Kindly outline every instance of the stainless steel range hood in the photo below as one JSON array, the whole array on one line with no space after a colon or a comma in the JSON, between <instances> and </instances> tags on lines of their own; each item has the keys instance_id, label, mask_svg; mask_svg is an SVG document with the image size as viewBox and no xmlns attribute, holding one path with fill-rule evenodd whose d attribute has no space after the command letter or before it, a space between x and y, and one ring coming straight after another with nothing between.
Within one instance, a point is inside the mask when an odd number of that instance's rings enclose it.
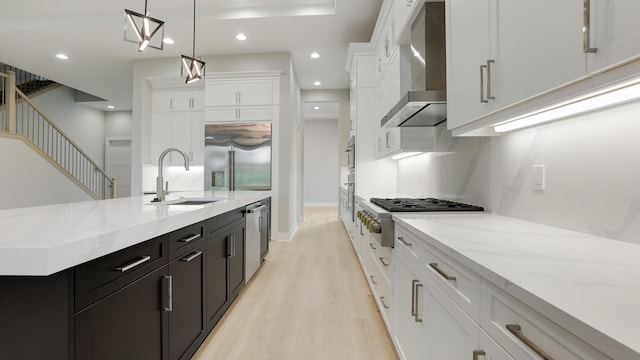
<instances>
[{"instance_id":1,"label":"stainless steel range hood","mask_svg":"<svg viewBox=\"0 0 640 360\"><path fill-rule=\"evenodd\" d=\"M393 108L381 120L382 127L413 126L434 126L446 120L446 64L445 11L443 2L426 2L411 27L411 74L412 82L411 91L407 92Z\"/></svg>"}]
</instances>

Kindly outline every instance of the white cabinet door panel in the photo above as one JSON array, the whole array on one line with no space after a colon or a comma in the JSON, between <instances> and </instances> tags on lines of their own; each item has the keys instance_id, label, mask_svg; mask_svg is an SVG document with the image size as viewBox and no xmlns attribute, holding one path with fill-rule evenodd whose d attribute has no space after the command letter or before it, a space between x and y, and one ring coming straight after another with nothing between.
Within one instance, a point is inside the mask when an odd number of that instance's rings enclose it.
<instances>
[{"instance_id":1,"label":"white cabinet door panel","mask_svg":"<svg viewBox=\"0 0 640 360\"><path fill-rule=\"evenodd\" d=\"M589 72L596 72L639 57L640 53L640 23L639 19L640 9L640 1L634 0L627 0L603 1L591 0L591 46L597 48L597 52L589 55Z\"/></svg>"},{"instance_id":2,"label":"white cabinet door panel","mask_svg":"<svg viewBox=\"0 0 640 360\"><path fill-rule=\"evenodd\" d=\"M238 85L237 81L207 81L205 90L206 88L205 102L207 106L233 106L237 105L238 94Z\"/></svg>"},{"instance_id":3,"label":"white cabinet door panel","mask_svg":"<svg viewBox=\"0 0 640 360\"><path fill-rule=\"evenodd\" d=\"M240 81L238 86L239 98L238 105L269 105L273 104L273 97L272 80L248 80L244 81Z\"/></svg>"}]
</instances>

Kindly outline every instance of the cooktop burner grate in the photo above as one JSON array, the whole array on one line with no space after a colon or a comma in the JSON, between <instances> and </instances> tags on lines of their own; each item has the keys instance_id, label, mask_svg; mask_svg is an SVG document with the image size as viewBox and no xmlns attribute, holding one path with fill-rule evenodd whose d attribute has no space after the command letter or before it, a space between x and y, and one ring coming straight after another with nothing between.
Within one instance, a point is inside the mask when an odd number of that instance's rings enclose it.
<instances>
[{"instance_id":1,"label":"cooktop burner grate","mask_svg":"<svg viewBox=\"0 0 640 360\"><path fill-rule=\"evenodd\" d=\"M429 212L452 211L484 211L483 207L476 206L457 202L432 198L371 198L370 202L390 212Z\"/></svg>"}]
</instances>

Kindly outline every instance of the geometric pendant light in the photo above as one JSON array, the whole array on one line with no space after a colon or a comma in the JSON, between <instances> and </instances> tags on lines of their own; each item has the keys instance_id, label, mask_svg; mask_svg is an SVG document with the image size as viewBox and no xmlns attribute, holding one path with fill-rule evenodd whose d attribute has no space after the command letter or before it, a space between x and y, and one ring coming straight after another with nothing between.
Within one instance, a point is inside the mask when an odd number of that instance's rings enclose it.
<instances>
[{"instance_id":1,"label":"geometric pendant light","mask_svg":"<svg viewBox=\"0 0 640 360\"><path fill-rule=\"evenodd\" d=\"M185 55L181 55L182 70L181 73L183 76L186 72L186 84L193 83L203 78L205 74L205 62L199 59L195 59L195 49L196 17L196 0L194 0L194 4L193 9L194 9L193 32L193 49L191 57Z\"/></svg>"},{"instance_id":2,"label":"geometric pendant light","mask_svg":"<svg viewBox=\"0 0 640 360\"><path fill-rule=\"evenodd\" d=\"M124 40L138 44L138 49L141 53L147 47L163 50L164 26L164 21L149 17L150 12L147 9L147 0L145 0L145 6L144 15L131 10L125 9L125 17ZM159 30L162 30L159 42L159 46L151 43L153 37ZM129 30L129 25L131 25L131 30Z\"/></svg>"}]
</instances>

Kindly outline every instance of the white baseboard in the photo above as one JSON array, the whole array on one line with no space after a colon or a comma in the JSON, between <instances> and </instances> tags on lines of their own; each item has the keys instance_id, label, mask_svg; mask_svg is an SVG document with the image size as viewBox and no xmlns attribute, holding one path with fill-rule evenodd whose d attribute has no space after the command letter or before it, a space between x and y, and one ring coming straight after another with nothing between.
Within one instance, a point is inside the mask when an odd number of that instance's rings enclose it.
<instances>
[{"instance_id":1,"label":"white baseboard","mask_svg":"<svg viewBox=\"0 0 640 360\"><path fill-rule=\"evenodd\" d=\"M275 241L291 241L294 235L297 230L298 225L296 223L288 233L278 233L276 238Z\"/></svg>"}]
</instances>

